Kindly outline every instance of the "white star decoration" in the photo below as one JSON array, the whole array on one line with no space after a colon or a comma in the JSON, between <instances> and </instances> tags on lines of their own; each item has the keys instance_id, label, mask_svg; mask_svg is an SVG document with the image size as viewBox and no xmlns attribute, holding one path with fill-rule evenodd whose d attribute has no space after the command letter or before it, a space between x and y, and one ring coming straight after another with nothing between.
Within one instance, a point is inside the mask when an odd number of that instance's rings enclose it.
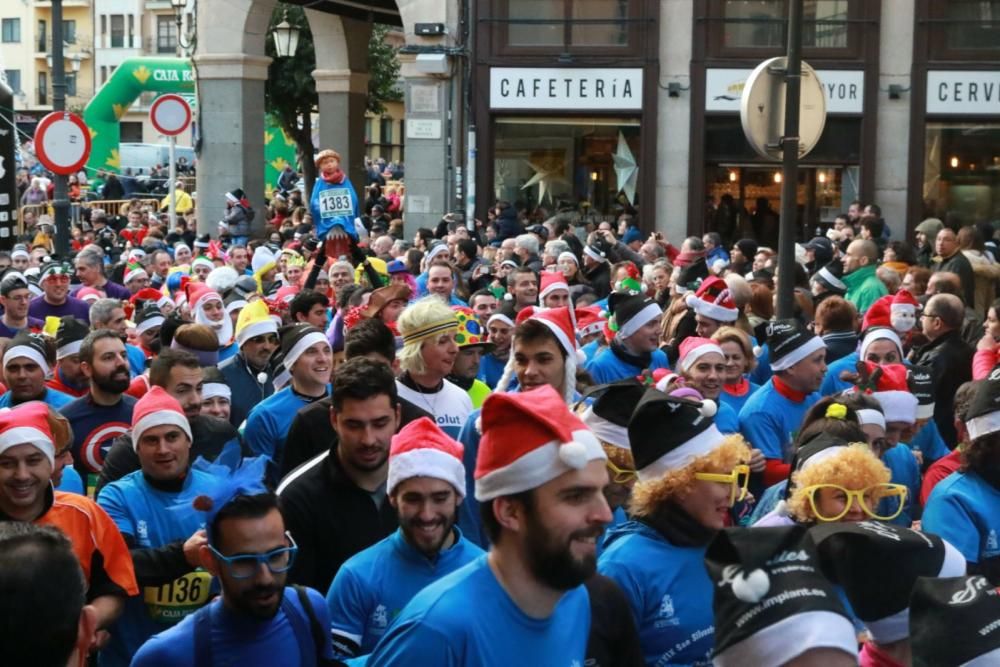
<instances>
[{"instance_id":1,"label":"white star decoration","mask_svg":"<svg viewBox=\"0 0 1000 667\"><path fill-rule=\"evenodd\" d=\"M564 165L562 160L550 159L543 160L526 160L535 173L521 188L523 190L537 184L539 188L539 195L538 200L539 204L545 201L546 197L553 198L552 190L554 185L561 183L569 186L568 182L563 175Z\"/></svg>"},{"instance_id":2,"label":"white star decoration","mask_svg":"<svg viewBox=\"0 0 1000 667\"><path fill-rule=\"evenodd\" d=\"M616 152L613 156L614 165L619 191L624 191L626 198L630 204L634 204L635 193L637 184L638 166L633 154L621 132L618 133L618 144Z\"/></svg>"}]
</instances>

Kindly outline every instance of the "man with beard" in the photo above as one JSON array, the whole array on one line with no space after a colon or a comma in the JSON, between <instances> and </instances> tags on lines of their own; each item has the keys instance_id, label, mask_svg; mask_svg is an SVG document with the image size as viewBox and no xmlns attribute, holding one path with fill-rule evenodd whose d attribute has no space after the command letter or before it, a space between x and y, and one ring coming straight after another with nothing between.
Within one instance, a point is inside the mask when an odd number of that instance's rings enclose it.
<instances>
[{"instance_id":1,"label":"man with beard","mask_svg":"<svg viewBox=\"0 0 1000 667\"><path fill-rule=\"evenodd\" d=\"M84 323L70 316L63 316L59 321L55 339L56 345L56 366L52 377L45 382L48 387L72 397L82 397L88 392L88 382L80 367L80 358L79 351L83 340L90 333L90 328Z\"/></svg>"},{"instance_id":2,"label":"man with beard","mask_svg":"<svg viewBox=\"0 0 1000 667\"><path fill-rule=\"evenodd\" d=\"M395 533L351 558L339 570L327 594L331 625L337 653L344 659L370 653L400 610L423 588L481 556L484 551L463 537L456 524L458 509L464 498L466 487L461 445L449 437L428 418L424 417L409 424L393 437L389 458L387 491L390 503L397 510L400 527Z\"/></svg>"},{"instance_id":3,"label":"man with beard","mask_svg":"<svg viewBox=\"0 0 1000 667\"><path fill-rule=\"evenodd\" d=\"M328 590L335 575L346 560L392 533L398 526L396 511L387 499L388 456L392 437L396 431L400 416L396 382L391 370L383 363L360 357L346 361L338 370L333 381L330 418L338 437L336 445L302 465L285 478L277 490L287 525L300 547L300 553L291 570L291 581L322 591Z\"/></svg>"},{"instance_id":4,"label":"man with beard","mask_svg":"<svg viewBox=\"0 0 1000 667\"><path fill-rule=\"evenodd\" d=\"M179 624L152 638L138 651L132 663L133 667L194 667L201 664L317 665L330 664L333 659L326 606L318 592L309 589L286 586L288 571L296 557L298 546L288 533L275 495L256 488L249 490L240 487L231 499L214 499L218 510L208 523L209 542L198 550L202 566L219 580L223 591L220 597Z\"/></svg>"},{"instance_id":5,"label":"man with beard","mask_svg":"<svg viewBox=\"0 0 1000 667\"><path fill-rule=\"evenodd\" d=\"M482 437L475 473L475 493L491 544L489 553L450 576L425 588L407 605L372 653L368 663L372 667L401 664L442 665L584 664L591 618L589 593L582 583L596 571L596 539L613 517L602 492L607 485L606 456L598 440L576 416L571 413L556 390L547 386L523 393L490 395L482 411ZM490 613L473 613L468 601L475 601L476 607Z\"/></svg>"},{"instance_id":6,"label":"man with beard","mask_svg":"<svg viewBox=\"0 0 1000 667\"><path fill-rule=\"evenodd\" d=\"M91 305L90 312L91 327L95 330L102 329L108 329L125 336L127 332L127 317L123 306L123 302L116 299L99 299ZM128 357L131 376L141 375L146 370L146 355L139 347L126 343L126 352Z\"/></svg>"},{"instance_id":7,"label":"man with beard","mask_svg":"<svg viewBox=\"0 0 1000 667\"><path fill-rule=\"evenodd\" d=\"M180 403L161 387L153 387L134 407L132 421L132 440L141 468L102 488L96 500L117 525L130 550L142 595L127 599L125 611L113 629L111 639L100 655L101 666L128 665L138 648L153 635L182 620L210 600L211 574L196 569L200 567L199 548L207 542L203 516L192 510L186 510L198 496L210 494L221 482L215 475L190 467L192 431Z\"/></svg>"},{"instance_id":8,"label":"man with beard","mask_svg":"<svg viewBox=\"0 0 1000 667\"><path fill-rule=\"evenodd\" d=\"M89 392L63 407L60 412L69 422L74 438L71 450L75 468L86 481L88 490L94 488L104 462L104 458L114 439L128 431L136 399L124 394L130 383L127 353L121 335L108 329L100 329L87 335L79 346L80 370L89 382Z\"/></svg>"},{"instance_id":9,"label":"man with beard","mask_svg":"<svg viewBox=\"0 0 1000 667\"><path fill-rule=\"evenodd\" d=\"M190 282L186 287L187 301L194 319L195 323L209 326L217 335L219 347L219 359L224 361L237 353L238 347L233 340L233 326L232 319L226 311L221 295L204 283Z\"/></svg>"}]
</instances>

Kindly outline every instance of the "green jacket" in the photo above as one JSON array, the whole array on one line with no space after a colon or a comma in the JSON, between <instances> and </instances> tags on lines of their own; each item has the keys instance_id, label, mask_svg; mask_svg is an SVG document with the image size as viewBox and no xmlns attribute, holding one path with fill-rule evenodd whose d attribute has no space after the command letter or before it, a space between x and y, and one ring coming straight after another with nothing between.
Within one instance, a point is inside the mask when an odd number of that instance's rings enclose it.
<instances>
[{"instance_id":1,"label":"green jacket","mask_svg":"<svg viewBox=\"0 0 1000 667\"><path fill-rule=\"evenodd\" d=\"M876 267L869 264L841 277L842 281L846 284L848 289L845 298L855 306L860 314L864 315L868 308L877 300L888 293L887 288L876 275Z\"/></svg>"}]
</instances>

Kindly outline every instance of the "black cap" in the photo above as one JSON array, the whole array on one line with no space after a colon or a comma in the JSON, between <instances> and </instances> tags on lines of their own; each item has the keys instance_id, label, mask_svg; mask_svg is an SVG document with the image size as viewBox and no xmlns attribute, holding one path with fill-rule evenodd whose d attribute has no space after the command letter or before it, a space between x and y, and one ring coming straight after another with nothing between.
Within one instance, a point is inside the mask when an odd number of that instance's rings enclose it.
<instances>
[{"instance_id":1,"label":"black cap","mask_svg":"<svg viewBox=\"0 0 1000 667\"><path fill-rule=\"evenodd\" d=\"M771 357L771 369L776 372L787 369L804 359L815 352L826 347L822 339L806 329L804 325L796 319L773 320L767 324L767 342Z\"/></svg>"},{"instance_id":2,"label":"black cap","mask_svg":"<svg viewBox=\"0 0 1000 667\"><path fill-rule=\"evenodd\" d=\"M21 273L12 269L6 272L0 280L0 296L8 296L14 291L18 289L29 289L28 279Z\"/></svg>"},{"instance_id":3,"label":"black cap","mask_svg":"<svg viewBox=\"0 0 1000 667\"><path fill-rule=\"evenodd\" d=\"M980 384L970 404L966 418L966 426L971 441L996 432L1000 430L1000 387L1000 367L996 367L990 373L984 382Z\"/></svg>"},{"instance_id":4,"label":"black cap","mask_svg":"<svg viewBox=\"0 0 1000 667\"><path fill-rule=\"evenodd\" d=\"M985 578L977 575L948 578L919 578L915 584L910 601L911 650L913 667L936 667L965 664L977 659L976 665L1000 664L1000 629L996 626L1000 618L1000 591Z\"/></svg>"},{"instance_id":5,"label":"black cap","mask_svg":"<svg viewBox=\"0 0 1000 667\"><path fill-rule=\"evenodd\" d=\"M696 458L707 454L720 445L726 437L716 428L713 418L717 411L717 406L712 400L698 401L668 395L654 388L646 388L628 423L628 435L640 482L659 478L669 471L683 468Z\"/></svg>"},{"instance_id":6,"label":"black cap","mask_svg":"<svg viewBox=\"0 0 1000 667\"><path fill-rule=\"evenodd\" d=\"M595 399L580 418L601 441L623 448L629 448L628 426L635 408L645 393L647 387L634 377L616 382L592 387L586 391L584 397Z\"/></svg>"}]
</instances>

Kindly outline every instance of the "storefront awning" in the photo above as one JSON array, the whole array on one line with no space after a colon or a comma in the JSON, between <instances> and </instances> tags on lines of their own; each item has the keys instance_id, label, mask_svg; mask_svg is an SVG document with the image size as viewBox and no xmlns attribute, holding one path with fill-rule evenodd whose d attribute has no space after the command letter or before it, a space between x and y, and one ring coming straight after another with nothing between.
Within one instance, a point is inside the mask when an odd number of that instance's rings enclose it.
<instances>
[{"instance_id":1,"label":"storefront awning","mask_svg":"<svg viewBox=\"0 0 1000 667\"><path fill-rule=\"evenodd\" d=\"M365 21L372 21L402 28L402 20L395 0L286 0L290 3L301 6L305 8L330 13L349 18Z\"/></svg>"}]
</instances>

